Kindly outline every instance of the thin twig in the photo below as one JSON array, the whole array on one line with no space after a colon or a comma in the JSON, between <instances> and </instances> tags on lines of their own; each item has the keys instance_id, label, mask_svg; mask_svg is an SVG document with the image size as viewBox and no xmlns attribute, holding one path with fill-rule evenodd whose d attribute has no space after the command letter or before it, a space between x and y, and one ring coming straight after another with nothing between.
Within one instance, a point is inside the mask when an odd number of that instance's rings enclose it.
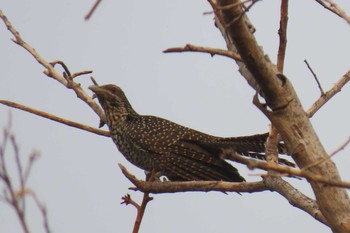
<instances>
[{"instance_id":1,"label":"thin twig","mask_svg":"<svg viewBox=\"0 0 350 233\"><path fill-rule=\"evenodd\" d=\"M74 82L70 79L67 79L61 75L55 70L53 65L45 60L36 50L24 41L17 30L13 27L11 23L3 13L0 9L0 17L14 37L13 42L22 47L30 53L38 63L45 67L44 73L49 77L54 79L59 82L67 88L72 89L80 99L90 106L90 107L104 122L105 118L104 112L102 109L95 101L93 101L91 97L85 93L85 91L81 88L80 84ZM61 62L63 67L66 67L63 62Z\"/></svg>"},{"instance_id":2,"label":"thin twig","mask_svg":"<svg viewBox=\"0 0 350 233\"><path fill-rule=\"evenodd\" d=\"M80 76L92 73L93 71L91 70L81 71L71 74L67 66L63 61L59 60L56 60L49 63L54 67L58 64L61 65L65 72L63 74L64 78L67 79L69 79L68 78L72 80L77 77Z\"/></svg>"},{"instance_id":3,"label":"thin twig","mask_svg":"<svg viewBox=\"0 0 350 233\"><path fill-rule=\"evenodd\" d=\"M122 199L123 201L119 204L123 204L127 205L131 204L133 206L138 210L140 207L140 206L137 202L132 199L130 194L127 194L123 196Z\"/></svg>"},{"instance_id":4,"label":"thin twig","mask_svg":"<svg viewBox=\"0 0 350 233\"><path fill-rule=\"evenodd\" d=\"M138 233L141 225L142 221L146 208L147 204L154 198L149 196L149 192L144 192L143 197L143 199L140 205L131 198L130 194L127 194L123 197L122 198L123 202L120 204L126 204L126 205L130 204L134 206L137 210L137 215L135 220L134 227L132 232L134 233ZM152 183L155 179L156 174L153 170L149 176L145 176L147 177L146 182ZM119 164L120 168L121 167L123 166ZM126 170L124 167L123 168Z\"/></svg>"},{"instance_id":5,"label":"thin twig","mask_svg":"<svg viewBox=\"0 0 350 233\"><path fill-rule=\"evenodd\" d=\"M350 18L343 9L338 6L334 1L330 0L314 0L321 5L326 9L330 11L338 16L342 18L349 24L350 24Z\"/></svg>"},{"instance_id":6,"label":"thin twig","mask_svg":"<svg viewBox=\"0 0 350 233\"><path fill-rule=\"evenodd\" d=\"M253 0L247 0L236 3L226 5L226 6L221 7L217 6L216 2L216 0L208 0L213 7L213 3L214 5L215 3L216 7L212 9L214 9L214 11L223 10L228 10L232 8L236 7L240 5L244 6L245 3L252 1Z\"/></svg>"},{"instance_id":7,"label":"thin twig","mask_svg":"<svg viewBox=\"0 0 350 233\"><path fill-rule=\"evenodd\" d=\"M33 199L35 203L40 211L43 218L43 222L44 228L46 233L51 233L49 225L48 220L47 210L45 205L41 203L35 192L31 190L26 190L26 194L30 195Z\"/></svg>"},{"instance_id":8,"label":"thin twig","mask_svg":"<svg viewBox=\"0 0 350 233\"><path fill-rule=\"evenodd\" d=\"M39 116L61 123L71 127L77 128L83 130L103 136L110 137L110 135L109 131L106 131L102 130L86 125L76 122L63 118L57 116L49 113L45 112L32 108L13 102L5 100L0 100L0 103L8 106L32 113Z\"/></svg>"},{"instance_id":9,"label":"thin twig","mask_svg":"<svg viewBox=\"0 0 350 233\"><path fill-rule=\"evenodd\" d=\"M27 182L29 178L30 173L35 161L37 160L40 155L39 152L35 151L33 151L29 157L28 161L27 162L26 169L25 167L23 175L24 179L24 184L26 185Z\"/></svg>"},{"instance_id":10,"label":"thin twig","mask_svg":"<svg viewBox=\"0 0 350 233\"><path fill-rule=\"evenodd\" d=\"M72 79L73 79L79 76L90 74L94 71L91 70L87 70L85 71L81 71L73 73L70 77Z\"/></svg>"},{"instance_id":11,"label":"thin twig","mask_svg":"<svg viewBox=\"0 0 350 233\"><path fill-rule=\"evenodd\" d=\"M218 55L227 57L231 58L235 60L241 61L241 59L239 55L231 51L221 49L206 47L198 46L190 44L187 44L183 47L179 47L169 48L163 51L164 53L183 52L193 52L208 53L213 57L214 55Z\"/></svg>"},{"instance_id":12,"label":"thin twig","mask_svg":"<svg viewBox=\"0 0 350 233\"><path fill-rule=\"evenodd\" d=\"M140 207L138 208L137 215L134 225L134 227L132 233L138 233L141 225L142 221L146 208L147 204L152 200L154 199L148 195L150 194L146 192L144 192L142 201Z\"/></svg>"},{"instance_id":13,"label":"thin twig","mask_svg":"<svg viewBox=\"0 0 350 233\"><path fill-rule=\"evenodd\" d=\"M4 136L2 145L0 147L0 162L1 172L0 181L4 183L3 197L4 201L10 205L14 210L20 222L22 228L25 233L30 233L29 228L26 220L24 204L24 197L20 194L26 189L22 186L24 182L20 181L17 183L20 183L19 191L17 191L11 179L13 179L7 169L5 158L5 151L6 145L9 140L12 145L16 154L19 152L18 149L17 144L12 144L16 141L12 138L14 137L11 133L10 129L11 125L9 124L4 130ZM16 163L20 163L19 159L15 158L15 162L19 172L23 172L21 168L21 165ZM20 173L20 178L18 179L23 179L23 173Z\"/></svg>"},{"instance_id":14,"label":"thin twig","mask_svg":"<svg viewBox=\"0 0 350 233\"><path fill-rule=\"evenodd\" d=\"M349 145L350 141L350 136L347 141L344 143L337 149L331 153L330 154L329 156L331 157L335 155L341 151L342 150L343 150Z\"/></svg>"},{"instance_id":15,"label":"thin twig","mask_svg":"<svg viewBox=\"0 0 350 233\"><path fill-rule=\"evenodd\" d=\"M283 175L302 177L312 181L318 182L330 185L332 186L345 188L350 189L350 182L337 181L324 178L323 176L315 174L305 170L302 170L285 166L283 166L273 163L269 163L256 160L248 159L241 156L239 156L233 153L229 153L231 154L225 156L231 156L231 158L235 161L239 163L245 164L249 169L253 169L257 168L262 169L268 171L268 170L272 170L278 172Z\"/></svg>"},{"instance_id":16,"label":"thin twig","mask_svg":"<svg viewBox=\"0 0 350 233\"><path fill-rule=\"evenodd\" d=\"M25 188L25 183L23 171L21 161L20 162L19 148L15 138L14 135L11 135L10 138L11 143L13 148L16 166L17 168L17 173L19 181L20 189L20 190L24 190ZM22 211L25 212L25 198L20 198L21 203L20 201Z\"/></svg>"},{"instance_id":17,"label":"thin twig","mask_svg":"<svg viewBox=\"0 0 350 233\"><path fill-rule=\"evenodd\" d=\"M321 93L321 96L325 95L325 94L322 87L316 74L311 67L307 60L305 59L304 61L306 64L308 68L312 74L315 80L316 81Z\"/></svg>"},{"instance_id":18,"label":"thin twig","mask_svg":"<svg viewBox=\"0 0 350 233\"><path fill-rule=\"evenodd\" d=\"M307 112L308 117L310 118L325 104L334 96L339 92L340 92L343 87L350 81L350 69L347 73L342 76L338 81L329 91L325 92L323 96L322 96L311 106Z\"/></svg>"},{"instance_id":19,"label":"thin twig","mask_svg":"<svg viewBox=\"0 0 350 233\"><path fill-rule=\"evenodd\" d=\"M243 12L247 13L259 0L253 0L249 1L245 1L247 2L251 2L250 5L246 6L244 4L244 7L245 11Z\"/></svg>"},{"instance_id":20,"label":"thin twig","mask_svg":"<svg viewBox=\"0 0 350 233\"><path fill-rule=\"evenodd\" d=\"M95 12L96 9L102 1L103 0L96 0L96 1L93 6L84 18L85 20L89 20L94 12Z\"/></svg>"},{"instance_id":21,"label":"thin twig","mask_svg":"<svg viewBox=\"0 0 350 233\"><path fill-rule=\"evenodd\" d=\"M317 161L314 163L304 167L303 168L302 170L306 170L316 166L330 159L335 155L340 152L340 151L345 149L346 147L350 142L350 136L347 141L344 143L337 149L331 153L330 154L329 156L318 161Z\"/></svg>"}]
</instances>

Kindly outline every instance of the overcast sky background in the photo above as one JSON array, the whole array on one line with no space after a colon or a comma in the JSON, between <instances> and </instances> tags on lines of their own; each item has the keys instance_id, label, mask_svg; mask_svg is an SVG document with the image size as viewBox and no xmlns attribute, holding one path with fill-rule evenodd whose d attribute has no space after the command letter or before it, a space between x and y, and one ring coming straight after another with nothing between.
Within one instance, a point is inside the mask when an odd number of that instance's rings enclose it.
<instances>
[{"instance_id":1,"label":"overcast sky background","mask_svg":"<svg viewBox=\"0 0 350 233\"><path fill-rule=\"evenodd\" d=\"M220 136L238 136L267 132L269 122L252 103L253 91L237 71L237 67L231 59L203 54L162 54L164 49L190 43L203 46L225 48L225 44L210 15L202 15L211 9L209 4L204 0L152 1L103 1L89 22L82 19L95 1L43 0L21 1L1 1L0 7L25 40L37 50L48 61L59 59L64 61L72 72L92 69L94 76L100 84L114 83L122 87L134 107L139 113L159 116L207 133ZM129 192L137 202L142 198L141 194L128 191L131 184L121 173L117 165L121 163L140 178L144 177L143 172L126 161L109 138L98 136L72 128L20 111L0 105L0 127L5 126L8 120L8 112L12 113L13 129L24 159L34 149L40 151L41 157L32 171L29 186L47 206L50 226L53 232L102 232L132 232L136 212L135 207L120 205L121 197ZM251 194L192 193L152 195L154 199L147 208L140 232L164 233L189 232L213 233L236 232L331 232L304 212L293 207L282 197L276 193L264 192ZM349 26L341 19L323 8L314 1L290 1L287 54L285 68L285 74L293 83L306 110L320 95L316 84L303 61L307 59L317 74L326 91L349 69L350 35ZM0 98L17 102L86 124L98 127L99 118L69 90L42 74L43 68L22 48L11 42L12 36L0 22ZM349 107L350 89L347 85L337 96L318 112L312 121L327 151L332 152L349 137ZM248 14L257 30L255 34L259 43L275 63L278 45L279 1L264 1L257 3ZM22 232L19 223L12 209L0 202L0 233ZM334 159L344 180L350 181L350 147L336 155ZM41 215L29 200L27 218L33 232L43 232ZM249 171L243 166L237 165L241 173L249 181L259 180L260 171ZM314 196L307 182L287 179L296 187L309 196ZM76 78L85 89L92 83L87 76ZM337 1L350 14L350 1ZM8 150L9 161L12 153Z\"/></svg>"}]
</instances>

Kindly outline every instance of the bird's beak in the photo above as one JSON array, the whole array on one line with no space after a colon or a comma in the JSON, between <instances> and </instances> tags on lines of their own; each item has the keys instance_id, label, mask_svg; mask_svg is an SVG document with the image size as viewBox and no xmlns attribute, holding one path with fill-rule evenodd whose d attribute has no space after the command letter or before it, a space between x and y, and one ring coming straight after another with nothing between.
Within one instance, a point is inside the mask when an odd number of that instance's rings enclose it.
<instances>
[{"instance_id":1,"label":"bird's beak","mask_svg":"<svg viewBox=\"0 0 350 233\"><path fill-rule=\"evenodd\" d=\"M92 99L94 99L98 96L96 94L99 90L100 92L100 87L96 85L92 85L87 88L89 89L93 92L95 93L92 95Z\"/></svg>"}]
</instances>

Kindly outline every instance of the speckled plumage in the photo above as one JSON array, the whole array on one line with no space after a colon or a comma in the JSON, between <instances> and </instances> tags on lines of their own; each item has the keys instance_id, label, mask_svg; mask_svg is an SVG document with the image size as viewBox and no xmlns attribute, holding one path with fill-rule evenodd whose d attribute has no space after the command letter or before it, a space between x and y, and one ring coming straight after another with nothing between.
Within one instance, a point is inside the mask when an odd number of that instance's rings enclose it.
<instances>
[{"instance_id":1,"label":"speckled plumage","mask_svg":"<svg viewBox=\"0 0 350 233\"><path fill-rule=\"evenodd\" d=\"M239 154L264 159L262 154L265 149L264 144L268 135L264 134L242 137L222 138L209 135L180 125L165 119L153 116L140 115L134 111L122 90L114 85L110 84L102 86L90 86L89 88L94 92L106 114L106 122L109 127L113 140L122 154L133 164L147 171L155 170L173 181L210 180L217 180L239 182L244 181L236 169L222 158L222 150L228 148L232 149Z\"/></svg>"}]
</instances>

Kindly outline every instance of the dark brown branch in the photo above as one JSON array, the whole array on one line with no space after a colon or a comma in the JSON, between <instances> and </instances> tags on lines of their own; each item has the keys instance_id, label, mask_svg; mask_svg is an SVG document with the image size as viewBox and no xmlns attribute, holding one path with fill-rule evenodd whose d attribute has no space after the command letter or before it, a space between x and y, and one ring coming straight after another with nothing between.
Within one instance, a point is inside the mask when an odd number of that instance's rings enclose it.
<instances>
[{"instance_id":1,"label":"dark brown branch","mask_svg":"<svg viewBox=\"0 0 350 233\"><path fill-rule=\"evenodd\" d=\"M128 194L123 197L122 198L123 202L120 204L126 204L126 205L130 204L134 206L137 210L137 215L135 220L134 227L132 232L134 233L138 233L140 228L145 211L148 203L152 200L153 200L153 197L150 197L148 192L144 192L143 197L143 199L140 205L131 198L130 194ZM154 180L156 174L155 172L151 172L151 175L147 176L148 177L146 182L152 183Z\"/></svg>"},{"instance_id":2,"label":"dark brown branch","mask_svg":"<svg viewBox=\"0 0 350 233\"><path fill-rule=\"evenodd\" d=\"M84 18L85 20L89 20L90 19L92 15L95 11L99 5L102 1L103 0L96 0L96 1L93 6Z\"/></svg>"},{"instance_id":3,"label":"dark brown branch","mask_svg":"<svg viewBox=\"0 0 350 233\"><path fill-rule=\"evenodd\" d=\"M50 62L50 63L54 68L56 64L57 64L61 65L65 72L63 74L64 78L72 80L77 77L80 76L92 73L94 71L90 70L82 71L71 74L67 66L63 61L59 60L57 60Z\"/></svg>"},{"instance_id":4,"label":"dark brown branch","mask_svg":"<svg viewBox=\"0 0 350 233\"><path fill-rule=\"evenodd\" d=\"M280 20L280 27L278 31L279 37L279 47L278 51L277 68L280 73L284 73L283 72L285 57L286 50L287 44L287 35L288 15L288 1L290 0L281 0Z\"/></svg>"},{"instance_id":5,"label":"dark brown branch","mask_svg":"<svg viewBox=\"0 0 350 233\"><path fill-rule=\"evenodd\" d=\"M183 47L181 47L169 48L163 51L165 53L184 52L194 52L207 53L211 55L212 57L215 55L219 55L231 58L235 60L241 60L240 56L237 54L231 51L221 49L205 47L197 46L191 44L187 44Z\"/></svg>"},{"instance_id":6,"label":"dark brown branch","mask_svg":"<svg viewBox=\"0 0 350 233\"><path fill-rule=\"evenodd\" d=\"M129 205L130 204L136 208L137 210L137 215L135 220L134 227L132 232L134 233L138 233L140 228L141 223L143 218L146 207L149 201L153 200L153 198L148 195L150 194L145 192L143 196L143 199L141 205L140 205L131 198L130 194L127 194L123 197L122 198L123 202L121 204Z\"/></svg>"},{"instance_id":7,"label":"dark brown branch","mask_svg":"<svg viewBox=\"0 0 350 233\"><path fill-rule=\"evenodd\" d=\"M143 199L141 205L139 207L137 212L137 216L135 222L133 230L133 233L138 233L140 228L141 224L146 208L147 204L152 200L154 199L148 195L150 194L146 192L144 192Z\"/></svg>"},{"instance_id":8,"label":"dark brown branch","mask_svg":"<svg viewBox=\"0 0 350 233\"><path fill-rule=\"evenodd\" d=\"M16 103L10 101L4 100L0 100L0 103L5 105L25 111L46 118L66 125L72 127L87 131L95 134L103 136L110 137L110 135L109 131L106 131L102 130L89 126L79 123L63 118L57 116L49 113L45 112L32 108Z\"/></svg>"}]
</instances>

